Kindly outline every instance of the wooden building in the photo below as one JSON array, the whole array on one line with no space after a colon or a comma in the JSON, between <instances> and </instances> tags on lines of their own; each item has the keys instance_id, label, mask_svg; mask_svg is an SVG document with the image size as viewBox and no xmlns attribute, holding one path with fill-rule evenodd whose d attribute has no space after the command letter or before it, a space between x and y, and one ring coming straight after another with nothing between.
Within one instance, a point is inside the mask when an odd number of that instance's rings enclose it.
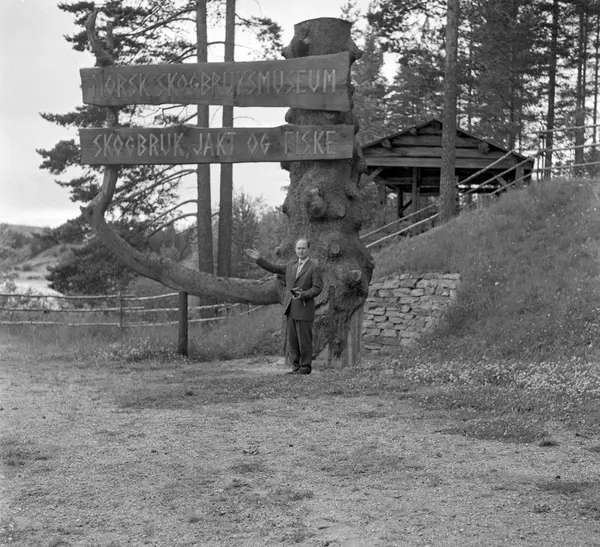
<instances>
[{"instance_id":1,"label":"wooden building","mask_svg":"<svg viewBox=\"0 0 600 547\"><path fill-rule=\"evenodd\" d=\"M366 175L379 185L381 204L385 203L386 195L391 192L397 195L398 211L398 219L405 215L405 211L414 212L422 207L421 196L439 196L442 146L442 122L434 118L425 123L377 140L362 147L362 151L368 167ZM517 179L528 180L534 167L534 161L520 154L512 152L493 143L458 129L456 140L456 173L459 193L467 192L481 194L489 193Z\"/></svg>"}]
</instances>

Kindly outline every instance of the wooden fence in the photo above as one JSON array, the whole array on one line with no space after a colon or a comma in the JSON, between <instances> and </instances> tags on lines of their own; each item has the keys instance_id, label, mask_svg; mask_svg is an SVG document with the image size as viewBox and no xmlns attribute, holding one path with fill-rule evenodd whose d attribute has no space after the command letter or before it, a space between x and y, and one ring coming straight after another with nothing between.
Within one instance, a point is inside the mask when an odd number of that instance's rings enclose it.
<instances>
[{"instance_id":1,"label":"wooden fence","mask_svg":"<svg viewBox=\"0 0 600 547\"><path fill-rule=\"evenodd\" d=\"M155 296L137 297L124 294L84 296L43 295L27 293L0 293L0 325L24 325L86 327L115 327L121 330L153 326L177 325L179 321L177 315L180 310L178 303L179 292ZM216 305L188 306L188 323L216 323L224 321L233 316L250 314L264 306L251 307L245 304L214 304ZM169 300L175 301L173 306Z\"/></svg>"}]
</instances>

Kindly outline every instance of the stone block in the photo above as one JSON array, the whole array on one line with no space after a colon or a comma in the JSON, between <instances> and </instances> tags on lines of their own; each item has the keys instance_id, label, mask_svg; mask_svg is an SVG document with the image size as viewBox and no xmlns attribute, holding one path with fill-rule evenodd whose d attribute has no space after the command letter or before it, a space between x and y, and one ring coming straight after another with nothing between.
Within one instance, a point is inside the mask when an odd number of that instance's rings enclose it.
<instances>
[{"instance_id":1,"label":"stone block","mask_svg":"<svg viewBox=\"0 0 600 547\"><path fill-rule=\"evenodd\" d=\"M377 296L381 298L387 298L385 299L391 298L395 296L392 290L385 289L381 289L377 291Z\"/></svg>"},{"instance_id":2,"label":"stone block","mask_svg":"<svg viewBox=\"0 0 600 547\"><path fill-rule=\"evenodd\" d=\"M397 331L394 329L384 329L381 334L381 336L386 337L391 337L396 338L397 336Z\"/></svg>"},{"instance_id":3,"label":"stone block","mask_svg":"<svg viewBox=\"0 0 600 547\"><path fill-rule=\"evenodd\" d=\"M401 306L400 311L403 313L407 313L411 311L411 307L413 307L409 304L405 304Z\"/></svg>"},{"instance_id":4,"label":"stone block","mask_svg":"<svg viewBox=\"0 0 600 547\"><path fill-rule=\"evenodd\" d=\"M394 337L388 337L380 336L375 340L379 343L385 346L393 346L398 345L398 338Z\"/></svg>"},{"instance_id":5,"label":"stone block","mask_svg":"<svg viewBox=\"0 0 600 547\"><path fill-rule=\"evenodd\" d=\"M413 288L416 286L417 280L413 278L409 278L405 279L400 280L400 288Z\"/></svg>"},{"instance_id":6,"label":"stone block","mask_svg":"<svg viewBox=\"0 0 600 547\"><path fill-rule=\"evenodd\" d=\"M420 297L424 295L424 290L422 289L412 289L410 294L412 295L410 296Z\"/></svg>"},{"instance_id":7,"label":"stone block","mask_svg":"<svg viewBox=\"0 0 600 547\"><path fill-rule=\"evenodd\" d=\"M394 296L397 297L407 296L411 294L411 289L409 288L398 288L400 289L395 289L392 291Z\"/></svg>"},{"instance_id":8,"label":"stone block","mask_svg":"<svg viewBox=\"0 0 600 547\"><path fill-rule=\"evenodd\" d=\"M399 287L400 285L400 280L397 278L393 278L387 280L383 282L383 289L394 289Z\"/></svg>"},{"instance_id":9,"label":"stone block","mask_svg":"<svg viewBox=\"0 0 600 547\"><path fill-rule=\"evenodd\" d=\"M386 310L382 307L378 307L370 310L369 311L372 315L377 316L385 315Z\"/></svg>"}]
</instances>

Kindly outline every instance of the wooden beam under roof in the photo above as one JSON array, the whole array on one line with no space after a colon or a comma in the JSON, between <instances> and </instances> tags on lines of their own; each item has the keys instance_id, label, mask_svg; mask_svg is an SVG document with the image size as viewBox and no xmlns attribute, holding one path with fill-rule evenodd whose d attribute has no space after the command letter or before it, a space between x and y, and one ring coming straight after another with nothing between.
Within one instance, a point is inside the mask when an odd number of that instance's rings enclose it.
<instances>
[{"instance_id":1,"label":"wooden beam under roof","mask_svg":"<svg viewBox=\"0 0 600 547\"><path fill-rule=\"evenodd\" d=\"M420 157L416 158L410 157L386 156L365 156L368 167L422 167L441 168L441 158L426 158ZM481 169L486 167L491 163L492 159L484 158L456 158L456 169ZM495 170L502 170L510 168L515 165L514 161L505 160L493 166Z\"/></svg>"}]
</instances>

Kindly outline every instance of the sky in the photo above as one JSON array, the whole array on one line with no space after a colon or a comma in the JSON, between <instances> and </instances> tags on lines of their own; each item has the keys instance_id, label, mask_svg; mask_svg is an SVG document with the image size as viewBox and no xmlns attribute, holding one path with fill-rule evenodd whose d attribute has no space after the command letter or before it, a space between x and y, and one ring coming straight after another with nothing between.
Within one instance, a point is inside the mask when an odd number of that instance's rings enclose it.
<instances>
[{"instance_id":1,"label":"sky","mask_svg":"<svg viewBox=\"0 0 600 547\"><path fill-rule=\"evenodd\" d=\"M94 66L92 54L73 51L63 37L73 31L72 17L56 8L57 0L0 0L0 223L55 227L79 215L79 205L70 201L68 191L54 182L58 177L38 168L42 159L35 149L50 149L60 140L78 138L76 131L62 128L41 118L40 112L65 113L82 104L79 69ZM303 0L296 2L281 0L238 0L238 10L241 14L269 16L283 27L283 45L289 44L295 23L318 17L339 17L344 0ZM271 206L281 205L285 196L281 188L289 182L288 173L280 168L279 163L234 164L234 190L241 190ZM285 108L236 108L234 125L250 127L274 127L284 124ZM217 165L212 168L212 205L217 207L219 180ZM240 35L242 46L236 49L236 60L250 60L248 45ZM182 188L182 200L192 198L194 182ZM371 0L358 0L357 5L364 12ZM214 50L213 62L222 60L222 50ZM220 121L220 112L215 112L215 127Z\"/></svg>"}]
</instances>

